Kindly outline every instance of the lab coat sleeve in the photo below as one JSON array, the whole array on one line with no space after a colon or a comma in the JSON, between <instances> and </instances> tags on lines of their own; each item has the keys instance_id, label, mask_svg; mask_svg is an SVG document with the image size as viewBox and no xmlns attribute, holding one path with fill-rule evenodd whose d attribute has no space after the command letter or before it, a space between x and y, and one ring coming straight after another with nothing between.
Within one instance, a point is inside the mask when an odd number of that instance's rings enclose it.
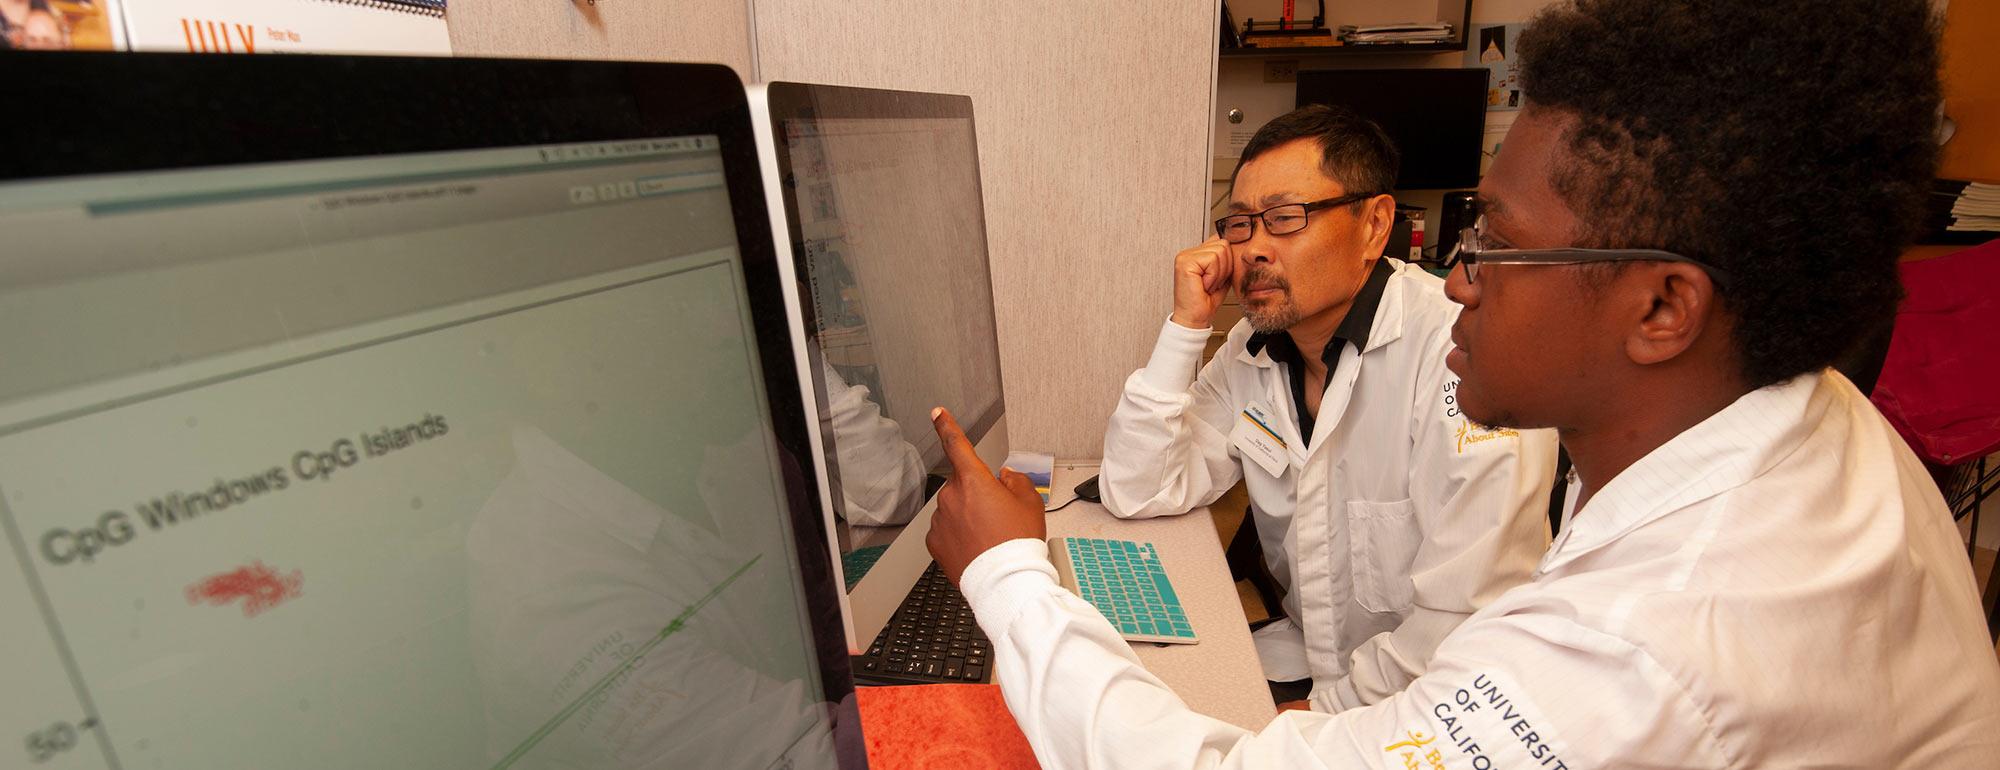
<instances>
[{"instance_id":1,"label":"lab coat sleeve","mask_svg":"<svg viewBox=\"0 0 2000 770\"><path fill-rule=\"evenodd\" d=\"M1026 538L1002 544L979 557L967 570L960 585L994 648L996 675L1007 703L1043 768L1402 768L1406 767L1567 768L1630 766L1722 767L1732 765L1691 693L1648 654L1624 640L1582 627L1555 613L1498 616L1467 624L1443 647L1430 670L1404 690L1373 705L1335 714L1288 710L1256 733L1197 713L1138 663L1129 647L1095 610L1059 587L1042 542Z\"/></svg>"},{"instance_id":2,"label":"lab coat sleeve","mask_svg":"<svg viewBox=\"0 0 2000 770\"><path fill-rule=\"evenodd\" d=\"M1213 502L1239 480L1242 472L1229 447L1228 434L1235 415L1221 371L1232 348L1227 344L1209 365L1196 372L1210 330L1189 329L1167 320L1147 366L1130 376L1106 431L1100 489L1105 507L1120 518L1141 518L1179 514Z\"/></svg>"},{"instance_id":3,"label":"lab coat sleeve","mask_svg":"<svg viewBox=\"0 0 2000 770\"><path fill-rule=\"evenodd\" d=\"M1414 518L1415 553L1408 570L1411 601L1409 613L1397 628L1364 641L1350 656L1349 674L1312 695L1315 710L1338 711L1379 701L1405 688L1422 673L1441 641L1466 618L1509 588L1527 582L1549 542L1547 510L1559 440L1552 430L1520 431L1489 429L1467 421L1457 406L1458 379L1443 363L1450 346L1447 329L1440 329L1425 345L1428 352L1418 369L1413 416L1409 514Z\"/></svg>"},{"instance_id":4,"label":"lab coat sleeve","mask_svg":"<svg viewBox=\"0 0 2000 770\"><path fill-rule=\"evenodd\" d=\"M830 365L823 365L822 372L828 393L829 424L837 457L844 516L852 524L871 526L907 524L921 506L924 469L918 449L906 440L900 425L883 414L865 386L847 384Z\"/></svg>"}]
</instances>

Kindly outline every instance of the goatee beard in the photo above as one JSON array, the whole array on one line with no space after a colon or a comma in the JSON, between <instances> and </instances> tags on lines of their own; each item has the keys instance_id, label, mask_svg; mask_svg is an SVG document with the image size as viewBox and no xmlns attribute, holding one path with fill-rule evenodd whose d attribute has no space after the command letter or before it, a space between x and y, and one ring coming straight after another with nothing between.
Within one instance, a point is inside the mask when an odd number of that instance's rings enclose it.
<instances>
[{"instance_id":1,"label":"goatee beard","mask_svg":"<svg viewBox=\"0 0 2000 770\"><path fill-rule=\"evenodd\" d=\"M1256 332L1266 334L1286 330L1301 320L1301 315L1291 297L1289 283L1281 277L1273 277L1268 269L1257 267L1246 273L1238 287L1239 296L1246 294L1249 286L1261 286L1278 289L1280 296L1275 305L1261 310L1252 307L1246 299L1244 304L1245 318Z\"/></svg>"},{"instance_id":2,"label":"goatee beard","mask_svg":"<svg viewBox=\"0 0 2000 770\"><path fill-rule=\"evenodd\" d=\"M1286 330L1300 321L1300 315L1295 306L1288 301L1282 305L1267 311L1256 311L1245 308L1245 318L1256 332L1268 334Z\"/></svg>"}]
</instances>

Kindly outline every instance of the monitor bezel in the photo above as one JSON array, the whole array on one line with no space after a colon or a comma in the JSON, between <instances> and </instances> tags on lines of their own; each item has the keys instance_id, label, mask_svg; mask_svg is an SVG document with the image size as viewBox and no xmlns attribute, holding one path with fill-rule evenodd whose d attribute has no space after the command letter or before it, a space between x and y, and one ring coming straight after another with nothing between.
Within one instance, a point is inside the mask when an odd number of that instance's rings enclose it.
<instances>
[{"instance_id":1,"label":"monitor bezel","mask_svg":"<svg viewBox=\"0 0 2000 770\"><path fill-rule=\"evenodd\" d=\"M803 403L744 85L732 69L719 64L315 55L277 56L147 53L9 52L0 103L38 106L35 113L0 122L0 182L253 164L701 135L718 136L781 475L808 630L841 766L863 768L859 724L831 553L824 532Z\"/></svg>"},{"instance_id":2,"label":"monitor bezel","mask_svg":"<svg viewBox=\"0 0 2000 770\"><path fill-rule=\"evenodd\" d=\"M785 122L796 120L835 119L911 119L944 118L966 120L976 173L978 162L977 128L971 97L964 95L777 81L764 83L774 160L781 184L794 173ZM827 393L818 370L825 353L814 331L818 326L816 305L804 278L811 274L796 197L781 190L777 196L785 205L784 217L794 270L799 282L799 309L816 391L815 396L821 416L828 413ZM998 380L994 386L999 395L990 407L978 414L955 414L969 441L977 445L1005 415L1005 386L997 343L991 364ZM988 312L994 315L997 341L997 297L990 283L992 257L990 240L982 257L989 284ZM827 431L822 431L823 459L829 469L837 468L835 438ZM828 481L834 492L828 501L841 520L845 520L844 502L840 499L838 474L830 472ZM978 196L981 237L986 238L983 181Z\"/></svg>"}]
</instances>

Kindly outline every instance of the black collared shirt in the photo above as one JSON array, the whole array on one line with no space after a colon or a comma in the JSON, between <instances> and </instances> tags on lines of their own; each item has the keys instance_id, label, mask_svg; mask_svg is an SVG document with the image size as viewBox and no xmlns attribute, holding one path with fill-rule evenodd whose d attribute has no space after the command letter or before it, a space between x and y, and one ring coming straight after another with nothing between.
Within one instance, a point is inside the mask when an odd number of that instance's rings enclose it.
<instances>
[{"instance_id":1,"label":"black collared shirt","mask_svg":"<svg viewBox=\"0 0 2000 770\"><path fill-rule=\"evenodd\" d=\"M1353 299L1347 314L1321 353L1327 372L1323 388L1332 382L1344 343L1353 342L1358 352L1364 350L1388 279L1394 270L1385 259L1378 259L1363 285ZM1288 331L1253 333L1245 343L1246 351L1252 356L1265 349L1273 360L1283 365L1289 378L1291 395L1301 439L1309 449L1317 419L1306 410L1305 377L1305 363L1301 353Z\"/></svg>"}]
</instances>

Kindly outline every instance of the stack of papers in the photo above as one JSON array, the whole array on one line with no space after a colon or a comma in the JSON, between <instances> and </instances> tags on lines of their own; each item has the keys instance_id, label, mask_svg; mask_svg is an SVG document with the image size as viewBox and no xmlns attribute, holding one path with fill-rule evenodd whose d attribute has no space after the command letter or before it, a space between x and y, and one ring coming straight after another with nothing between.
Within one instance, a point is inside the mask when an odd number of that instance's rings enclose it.
<instances>
[{"instance_id":1,"label":"stack of papers","mask_svg":"<svg viewBox=\"0 0 2000 770\"><path fill-rule=\"evenodd\" d=\"M1404 22L1392 24L1363 26L1345 25L1340 27L1341 39L1352 44L1379 43L1414 43L1445 42L1451 40L1453 35L1451 24L1442 22Z\"/></svg>"},{"instance_id":2,"label":"stack of papers","mask_svg":"<svg viewBox=\"0 0 2000 770\"><path fill-rule=\"evenodd\" d=\"M1926 217L1918 243L1949 244L1971 244L1982 243L2000 236L2000 184L1971 182L1962 180L1936 179L1926 202Z\"/></svg>"},{"instance_id":3,"label":"stack of papers","mask_svg":"<svg viewBox=\"0 0 2000 770\"><path fill-rule=\"evenodd\" d=\"M1968 183L1958 196L1951 209L1953 221L1946 228L1951 231L1967 232L2000 231L2000 184Z\"/></svg>"}]
</instances>

